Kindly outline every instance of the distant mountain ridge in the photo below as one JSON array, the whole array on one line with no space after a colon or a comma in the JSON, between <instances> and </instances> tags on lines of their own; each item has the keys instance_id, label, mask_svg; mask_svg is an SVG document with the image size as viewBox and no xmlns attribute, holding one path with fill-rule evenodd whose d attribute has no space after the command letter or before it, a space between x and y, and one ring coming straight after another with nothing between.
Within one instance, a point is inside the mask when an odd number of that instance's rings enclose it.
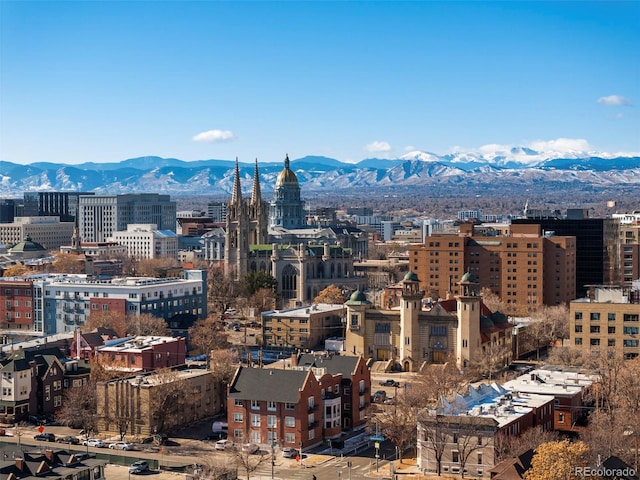
<instances>
[{"instance_id":1,"label":"distant mountain ridge","mask_svg":"<svg viewBox=\"0 0 640 480\"><path fill-rule=\"evenodd\" d=\"M640 155L614 155L574 152L566 154L551 152L540 153L525 146L486 154L464 152L442 155L419 151L414 151L395 159L367 158L355 164L321 156L307 156L291 161L291 167L296 173L303 190L314 191L329 189L401 186L410 187L427 187L431 185L494 185L500 182L509 186L530 185L542 182L580 183L593 186L620 184L640 185ZM124 160L116 163L87 163L75 165L45 162L22 165L0 160L0 195L18 197L25 191L93 191L99 194L154 192L176 195L218 195L231 193L235 161L214 159L193 161L149 156ZM283 161L273 162L259 162L262 190L267 192L273 189L277 175L283 168ZM250 191L253 174L253 162L241 162L240 166L243 188Z\"/></svg>"}]
</instances>

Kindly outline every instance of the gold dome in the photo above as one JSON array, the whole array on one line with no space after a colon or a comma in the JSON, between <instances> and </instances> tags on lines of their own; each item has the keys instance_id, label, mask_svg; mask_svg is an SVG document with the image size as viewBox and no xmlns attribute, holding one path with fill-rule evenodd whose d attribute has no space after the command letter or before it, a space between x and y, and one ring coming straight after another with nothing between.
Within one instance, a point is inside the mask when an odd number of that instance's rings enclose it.
<instances>
[{"instance_id":1,"label":"gold dome","mask_svg":"<svg viewBox=\"0 0 640 480\"><path fill-rule=\"evenodd\" d=\"M290 163L288 155L287 155L284 162L285 166L283 170L278 174L275 186L275 188L286 185L298 185L298 180L296 175L290 168Z\"/></svg>"}]
</instances>

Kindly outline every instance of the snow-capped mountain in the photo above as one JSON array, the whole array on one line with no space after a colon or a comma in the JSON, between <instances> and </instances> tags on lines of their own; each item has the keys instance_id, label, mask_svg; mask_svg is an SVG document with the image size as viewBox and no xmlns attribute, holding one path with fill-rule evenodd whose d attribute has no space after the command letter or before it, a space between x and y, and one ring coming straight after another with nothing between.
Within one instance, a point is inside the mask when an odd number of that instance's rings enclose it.
<instances>
[{"instance_id":1,"label":"snow-capped mountain","mask_svg":"<svg viewBox=\"0 0 640 480\"><path fill-rule=\"evenodd\" d=\"M317 191L327 189L404 186L417 188L432 185L477 185L501 183L505 185L528 185L546 182L572 183L599 186L622 184L640 186L640 154L608 154L572 151L554 152L540 152L527 147L508 148L504 147L470 152L459 152L443 155L420 151L412 151L399 158L389 159L368 158L354 164L319 156L307 156L290 162L304 191ZM228 194L231 190L235 164L233 160L202 160L188 162L173 158L141 157L114 163L90 163L71 165L44 162L22 165L0 160L0 195L7 197L20 197L24 191L93 191L97 193L158 192L176 195L190 194L217 195ZM263 192L271 190L282 167L282 161L259 164ZM249 189L253 175L253 163L242 163L240 167L243 187Z\"/></svg>"}]
</instances>

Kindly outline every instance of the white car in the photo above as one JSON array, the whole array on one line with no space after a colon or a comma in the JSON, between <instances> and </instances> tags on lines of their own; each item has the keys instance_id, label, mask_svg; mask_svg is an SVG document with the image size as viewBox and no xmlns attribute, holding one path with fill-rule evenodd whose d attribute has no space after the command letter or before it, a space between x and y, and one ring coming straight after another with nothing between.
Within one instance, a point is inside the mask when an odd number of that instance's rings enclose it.
<instances>
[{"instance_id":1,"label":"white car","mask_svg":"<svg viewBox=\"0 0 640 480\"><path fill-rule=\"evenodd\" d=\"M90 439L83 441L82 445L85 446L100 448L104 448L105 446L104 442L102 440L98 439Z\"/></svg>"},{"instance_id":2,"label":"white car","mask_svg":"<svg viewBox=\"0 0 640 480\"><path fill-rule=\"evenodd\" d=\"M215 449L218 450L224 450L229 449L233 447L233 443L230 440L226 439L221 439L223 440L218 440L215 444Z\"/></svg>"},{"instance_id":3,"label":"white car","mask_svg":"<svg viewBox=\"0 0 640 480\"><path fill-rule=\"evenodd\" d=\"M122 441L121 441L109 444L108 448L110 449L123 450L133 450L134 448L134 444Z\"/></svg>"},{"instance_id":4,"label":"white car","mask_svg":"<svg viewBox=\"0 0 640 480\"><path fill-rule=\"evenodd\" d=\"M242 445L242 452L245 453L254 454L259 452L259 446L255 444L249 443L247 443Z\"/></svg>"}]
</instances>

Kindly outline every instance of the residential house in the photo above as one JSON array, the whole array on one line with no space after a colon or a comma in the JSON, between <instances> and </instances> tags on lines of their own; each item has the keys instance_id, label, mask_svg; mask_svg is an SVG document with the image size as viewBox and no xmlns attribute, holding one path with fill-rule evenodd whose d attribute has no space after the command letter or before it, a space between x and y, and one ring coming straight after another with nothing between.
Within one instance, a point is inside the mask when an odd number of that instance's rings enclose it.
<instances>
[{"instance_id":1,"label":"residential house","mask_svg":"<svg viewBox=\"0 0 640 480\"><path fill-rule=\"evenodd\" d=\"M95 349L104 345L105 341L116 339L119 337L114 330L109 328L100 327L91 332L83 332L78 329L74 333L74 338L70 350L70 355L72 358L88 360L92 359L95 355Z\"/></svg>"},{"instance_id":2,"label":"residential house","mask_svg":"<svg viewBox=\"0 0 640 480\"><path fill-rule=\"evenodd\" d=\"M54 449L37 450L25 451L24 446L8 445L0 450L0 476L9 480L35 480L44 478L68 480L76 479L91 480L102 480L106 478L104 469L108 461L95 458L87 458L81 461L71 451Z\"/></svg>"}]
</instances>

